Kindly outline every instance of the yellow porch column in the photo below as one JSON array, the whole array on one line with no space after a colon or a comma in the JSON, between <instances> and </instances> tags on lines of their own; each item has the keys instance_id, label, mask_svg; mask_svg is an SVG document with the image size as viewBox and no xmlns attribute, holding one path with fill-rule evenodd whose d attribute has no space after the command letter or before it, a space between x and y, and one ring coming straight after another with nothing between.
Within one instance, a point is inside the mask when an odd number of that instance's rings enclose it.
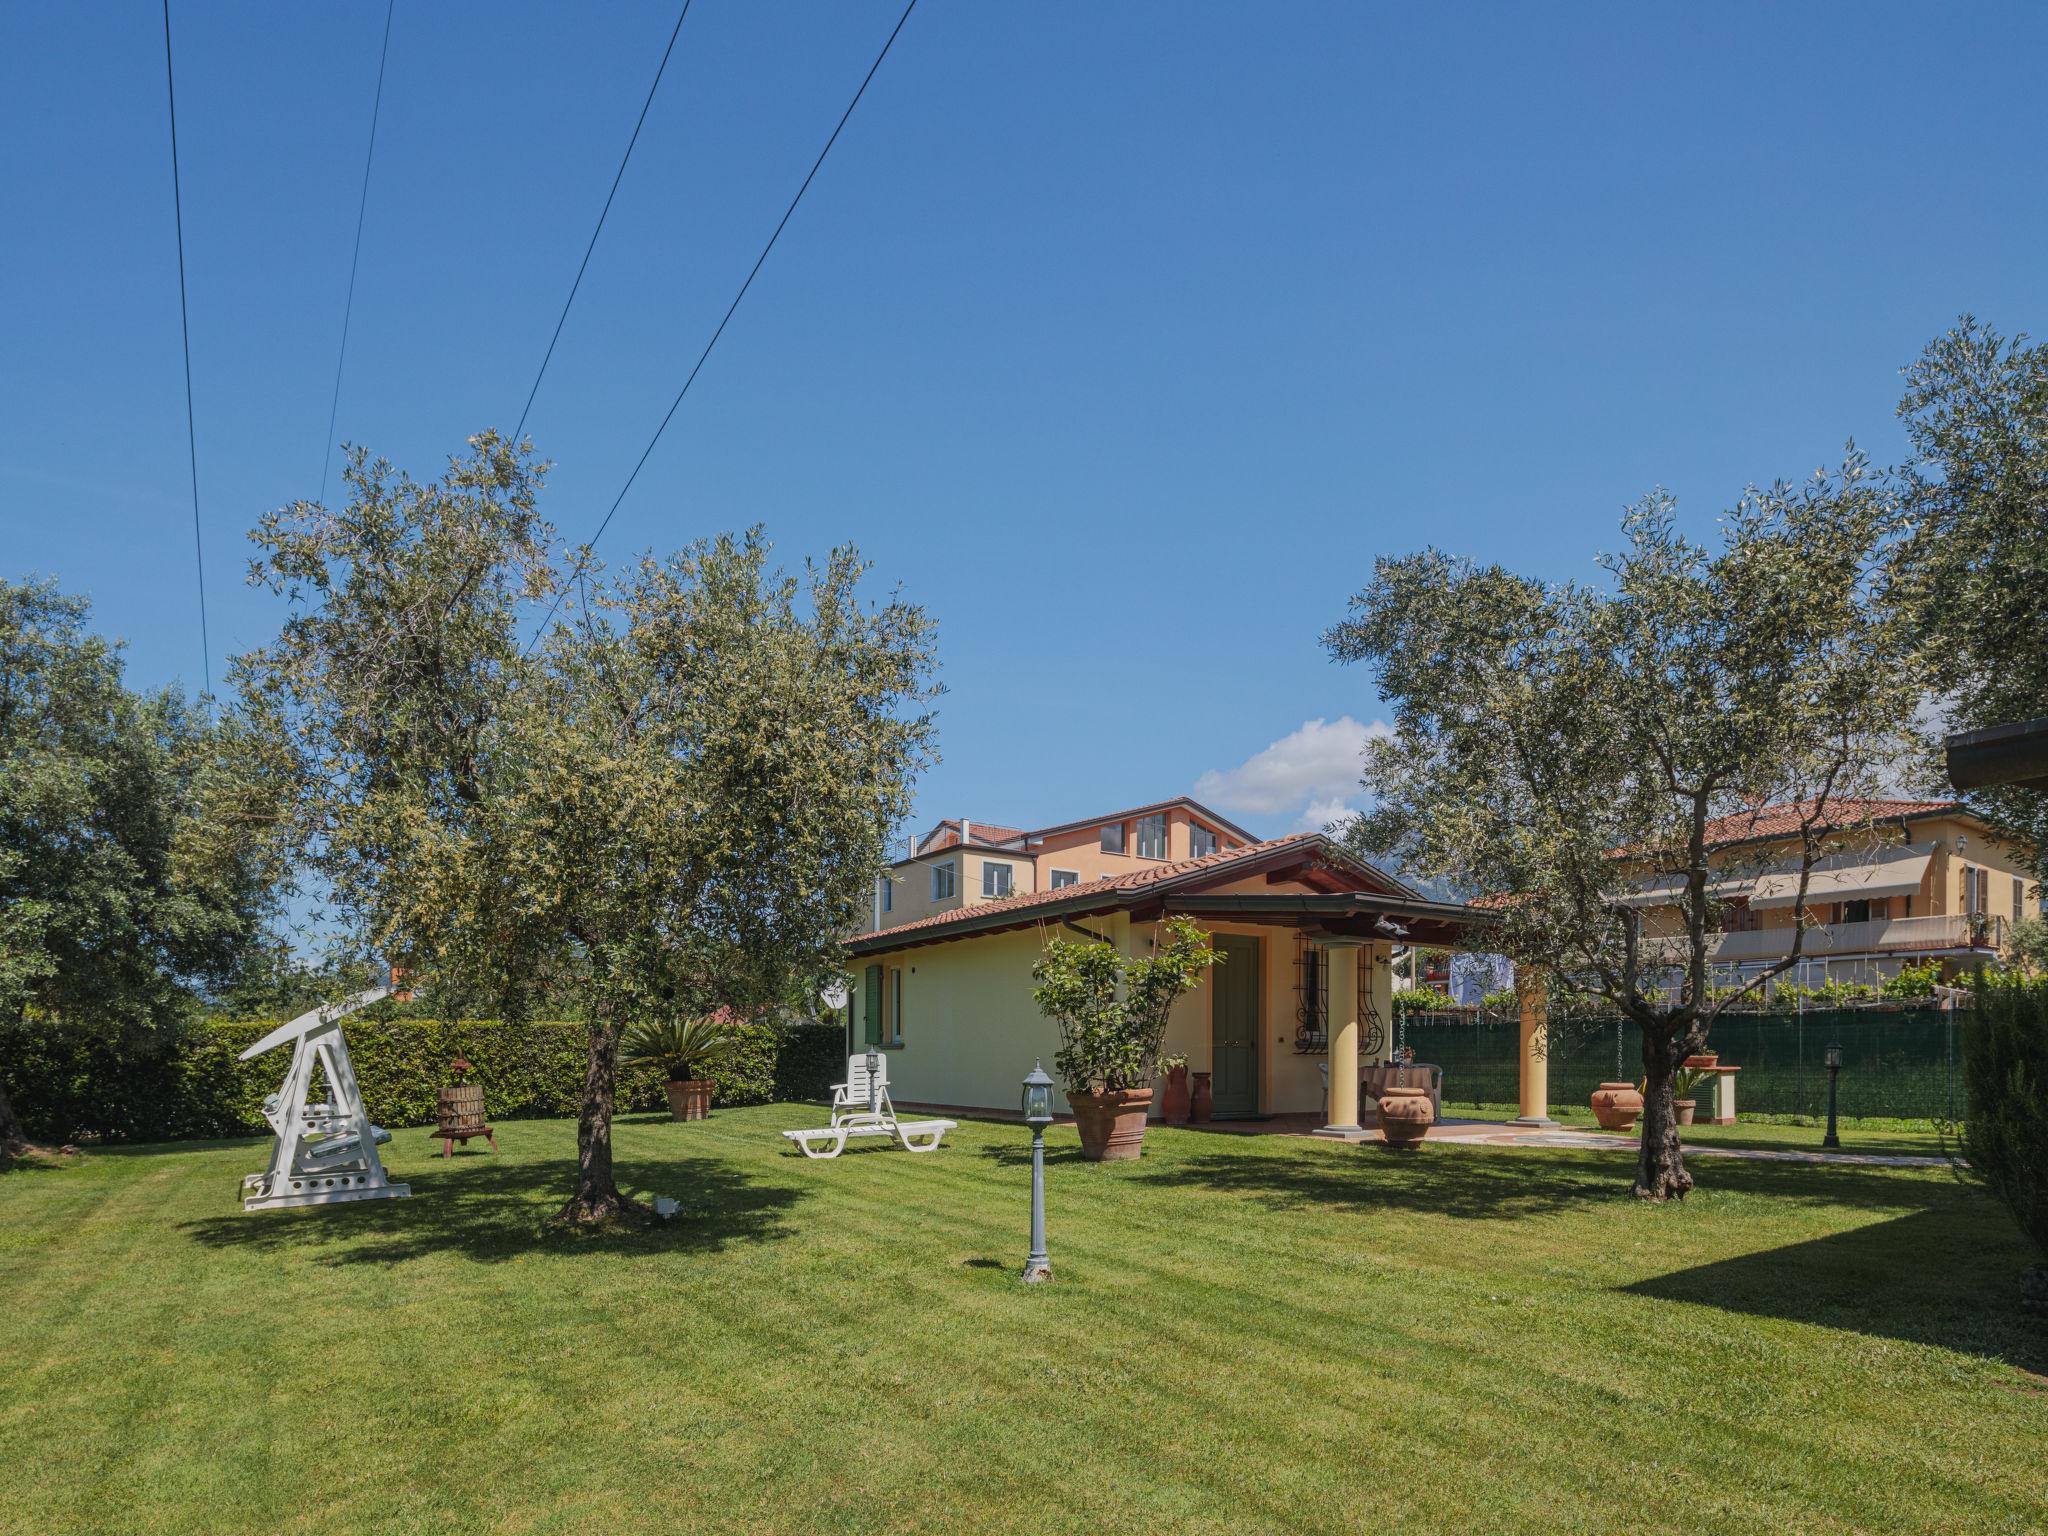
<instances>
[{"instance_id":1,"label":"yellow porch column","mask_svg":"<svg viewBox=\"0 0 2048 1536\"><path fill-rule=\"evenodd\" d=\"M1518 966L1515 981L1519 1010L1520 1055L1518 1125L1551 1126L1557 1123L1548 1116L1547 1004L1546 989L1541 973Z\"/></svg>"},{"instance_id":2,"label":"yellow porch column","mask_svg":"<svg viewBox=\"0 0 2048 1536\"><path fill-rule=\"evenodd\" d=\"M1357 957L1362 940L1336 938L1317 941L1322 950L1328 979L1329 1017L1327 1024L1328 1046L1328 1123L1315 1134L1350 1139L1362 1137L1363 1129L1359 1122L1360 1017Z\"/></svg>"}]
</instances>

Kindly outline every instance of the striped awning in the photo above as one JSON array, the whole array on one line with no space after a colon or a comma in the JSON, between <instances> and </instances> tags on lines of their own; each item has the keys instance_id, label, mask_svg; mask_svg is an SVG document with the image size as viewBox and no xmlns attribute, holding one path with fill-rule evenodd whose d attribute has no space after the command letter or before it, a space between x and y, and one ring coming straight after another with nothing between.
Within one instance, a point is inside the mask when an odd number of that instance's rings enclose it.
<instances>
[{"instance_id":1,"label":"striped awning","mask_svg":"<svg viewBox=\"0 0 2048 1536\"><path fill-rule=\"evenodd\" d=\"M1646 879L1638 884L1634 891L1621 897L1620 905L1643 908L1677 905L1684 896L1687 884L1686 877L1681 875L1658 875ZM1746 872L1722 876L1718 875L1709 880L1708 891L1713 898L1725 902L1748 894L1755 883L1755 874Z\"/></svg>"},{"instance_id":2,"label":"striped awning","mask_svg":"<svg viewBox=\"0 0 2048 1536\"><path fill-rule=\"evenodd\" d=\"M1859 849L1828 855L1815 863L1808 881L1806 899L1810 903L1882 898L1919 892L1932 857L1932 845L1918 848L1907 845L1876 849ZM1748 897L1752 909L1792 907L1798 899L1799 875L1797 866L1770 870L1758 878Z\"/></svg>"}]
</instances>

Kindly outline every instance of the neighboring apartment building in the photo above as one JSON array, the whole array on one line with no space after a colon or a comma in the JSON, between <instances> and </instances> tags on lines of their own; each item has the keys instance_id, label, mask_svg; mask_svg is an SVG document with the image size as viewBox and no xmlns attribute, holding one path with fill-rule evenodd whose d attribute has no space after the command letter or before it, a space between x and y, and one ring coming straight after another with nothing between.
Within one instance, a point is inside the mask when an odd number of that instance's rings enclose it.
<instances>
[{"instance_id":1,"label":"neighboring apartment building","mask_svg":"<svg viewBox=\"0 0 2048 1536\"><path fill-rule=\"evenodd\" d=\"M1251 834L1195 801L1185 797L1029 831L965 818L945 819L911 842L907 856L895 862L875 885L872 929L883 930L1010 896L1052 891L1113 875L1129 874L1248 846L1255 841Z\"/></svg>"},{"instance_id":2,"label":"neighboring apartment building","mask_svg":"<svg viewBox=\"0 0 2048 1536\"><path fill-rule=\"evenodd\" d=\"M1836 846L1813 868L1807 891L1808 927L1800 963L1782 979L1813 985L1826 978L1870 983L1894 975L1904 966L1940 962L1948 975L1999 955L2014 920L2040 911L2041 893L2025 853L1955 801L1858 800L1843 802L1830 818ZM1712 955L1718 985L1749 978L1791 953L1798 882L1800 806L1784 805L1722 818L1707 828L1715 866L1728 872L1713 888L1727 907ZM1672 899L1681 882L1667 875L1649 875L1628 903L1644 912L1647 935L1677 932L1681 914Z\"/></svg>"}]
</instances>

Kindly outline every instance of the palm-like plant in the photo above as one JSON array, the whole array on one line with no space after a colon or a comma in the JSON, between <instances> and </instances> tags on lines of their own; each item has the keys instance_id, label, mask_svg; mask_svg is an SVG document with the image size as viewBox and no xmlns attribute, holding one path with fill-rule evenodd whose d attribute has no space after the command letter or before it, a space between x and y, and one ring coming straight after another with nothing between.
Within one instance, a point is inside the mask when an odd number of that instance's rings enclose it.
<instances>
[{"instance_id":1,"label":"palm-like plant","mask_svg":"<svg viewBox=\"0 0 2048 1536\"><path fill-rule=\"evenodd\" d=\"M729 1057L742 1041L728 1016L721 1012L684 1017L672 1017L631 1025L621 1037L622 1058L634 1062L655 1062L662 1065L670 1081L693 1081L703 1068L714 1067Z\"/></svg>"}]
</instances>

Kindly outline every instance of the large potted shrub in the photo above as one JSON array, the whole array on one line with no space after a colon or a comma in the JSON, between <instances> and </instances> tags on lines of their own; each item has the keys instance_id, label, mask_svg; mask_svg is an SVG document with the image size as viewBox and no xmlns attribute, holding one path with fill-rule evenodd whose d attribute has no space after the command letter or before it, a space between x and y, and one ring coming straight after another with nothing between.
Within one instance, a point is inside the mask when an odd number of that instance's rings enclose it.
<instances>
[{"instance_id":1,"label":"large potted shrub","mask_svg":"<svg viewBox=\"0 0 2048 1536\"><path fill-rule=\"evenodd\" d=\"M1084 1158L1095 1161L1138 1158L1152 1095L1151 1081L1172 1004L1217 960L1204 931L1185 916L1167 919L1161 944L1150 958L1132 959L1107 942L1053 939L1033 969L1035 1002L1059 1027L1061 1043L1054 1060L1080 1132Z\"/></svg>"},{"instance_id":2,"label":"large potted shrub","mask_svg":"<svg viewBox=\"0 0 2048 1536\"><path fill-rule=\"evenodd\" d=\"M729 1057L740 1043L738 1033L723 1011L695 1016L666 1018L630 1026L621 1039L621 1057L630 1062L659 1064L664 1071L666 1091L673 1119L680 1121L704 1119L709 1112L714 1084L704 1073Z\"/></svg>"}]
</instances>

